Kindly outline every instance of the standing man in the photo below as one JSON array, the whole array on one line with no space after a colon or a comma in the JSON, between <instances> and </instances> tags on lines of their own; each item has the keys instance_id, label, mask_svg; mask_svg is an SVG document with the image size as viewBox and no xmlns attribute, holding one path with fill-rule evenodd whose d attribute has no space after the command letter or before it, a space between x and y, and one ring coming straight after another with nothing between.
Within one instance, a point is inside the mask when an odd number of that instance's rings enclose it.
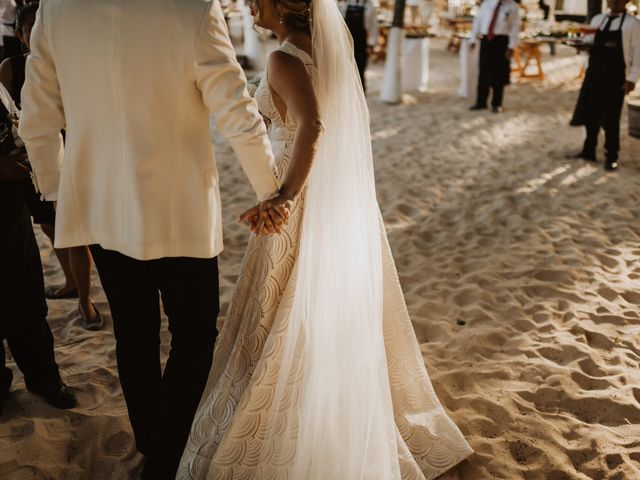
<instances>
[{"instance_id":1,"label":"standing man","mask_svg":"<svg viewBox=\"0 0 640 480\"><path fill-rule=\"evenodd\" d=\"M518 4L513 0L484 0L473 23L471 34L471 47L475 48L475 42L480 38L479 73L476 104L470 110L481 110L486 109L490 89L493 90L491 106L494 113L499 113L503 111L502 105L503 101L504 86L510 84L510 64L513 51L517 44L520 27L520 16Z\"/></svg>"},{"instance_id":2,"label":"standing man","mask_svg":"<svg viewBox=\"0 0 640 480\"><path fill-rule=\"evenodd\" d=\"M354 54L364 91L366 92L366 85L365 74L368 63L368 56L375 46L378 38L378 21L375 7L372 0L348 0L344 14L346 23L353 38Z\"/></svg>"},{"instance_id":3,"label":"standing man","mask_svg":"<svg viewBox=\"0 0 640 480\"><path fill-rule=\"evenodd\" d=\"M210 371L219 309L217 256L223 248L218 172L210 132L210 114L216 117L217 128L230 142L260 201L271 198L261 213L267 215L286 201L278 195L279 185L264 122L246 88L246 77L237 61L219 2L198 0L42 0L34 26L23 91L20 133L26 144L37 182L46 200L57 201L56 248L90 245L113 317L119 375L138 450L147 456L142 476L143 480L173 480ZM160 300L169 320L171 350L163 372L160 355ZM67 135L64 145L59 131L65 126Z\"/></svg>"},{"instance_id":4,"label":"standing man","mask_svg":"<svg viewBox=\"0 0 640 480\"><path fill-rule=\"evenodd\" d=\"M24 0L0 0L0 36L1 44L0 55L1 59L9 58L21 54L21 42L17 37L15 31L15 25L17 8L24 6Z\"/></svg>"},{"instance_id":5,"label":"standing man","mask_svg":"<svg viewBox=\"0 0 640 480\"><path fill-rule=\"evenodd\" d=\"M586 138L581 152L566 157L570 159L581 159L595 162L599 130L603 127L605 134L605 170L612 171L617 169L620 143L620 121L625 95L633 91L640 74L640 20L626 13L627 0L608 0L609 14L599 14L592 19L591 24L596 30L594 35L589 39L592 43L589 56L589 63L571 123L574 126L585 126Z\"/></svg>"}]
</instances>

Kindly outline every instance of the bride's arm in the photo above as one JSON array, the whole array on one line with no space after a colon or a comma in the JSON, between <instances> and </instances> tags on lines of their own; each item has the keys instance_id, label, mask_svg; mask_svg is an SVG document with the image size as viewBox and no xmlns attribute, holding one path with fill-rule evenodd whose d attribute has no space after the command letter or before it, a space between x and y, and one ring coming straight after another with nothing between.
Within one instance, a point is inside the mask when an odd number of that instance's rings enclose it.
<instances>
[{"instance_id":1,"label":"bride's arm","mask_svg":"<svg viewBox=\"0 0 640 480\"><path fill-rule=\"evenodd\" d=\"M319 108L311 80L302 61L283 52L276 51L269 58L269 85L273 93L283 101L288 113L296 124L296 129L288 172L280 190L280 195L287 200L294 200L303 189L306 184L316 153L323 128Z\"/></svg>"},{"instance_id":2,"label":"bride's arm","mask_svg":"<svg viewBox=\"0 0 640 480\"><path fill-rule=\"evenodd\" d=\"M319 108L311 80L304 65L299 59L280 51L276 51L269 57L269 86L276 99L281 101L296 125L296 131L292 147L288 170L278 196L255 207L241 216L241 221L248 221L252 223L252 228L255 232L272 233L279 231L285 220L282 212L288 213L288 206L300 193L306 185L322 133L323 129Z\"/></svg>"}]
</instances>

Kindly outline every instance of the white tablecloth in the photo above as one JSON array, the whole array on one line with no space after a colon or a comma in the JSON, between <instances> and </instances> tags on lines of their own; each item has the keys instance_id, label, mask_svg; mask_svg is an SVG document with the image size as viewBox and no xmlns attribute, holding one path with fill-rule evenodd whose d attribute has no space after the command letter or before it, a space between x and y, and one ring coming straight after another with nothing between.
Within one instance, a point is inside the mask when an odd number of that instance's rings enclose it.
<instances>
[{"instance_id":1,"label":"white tablecloth","mask_svg":"<svg viewBox=\"0 0 640 480\"><path fill-rule=\"evenodd\" d=\"M430 43L429 38L406 38L404 42L403 53L402 75L403 91L418 91L423 92L427 90L429 77L429 51Z\"/></svg>"},{"instance_id":2,"label":"white tablecloth","mask_svg":"<svg viewBox=\"0 0 640 480\"><path fill-rule=\"evenodd\" d=\"M459 95L466 98L475 98L477 88L478 76L479 52L479 43L472 51L470 47L470 39L462 39L459 52L460 60L460 85L458 91Z\"/></svg>"}]
</instances>

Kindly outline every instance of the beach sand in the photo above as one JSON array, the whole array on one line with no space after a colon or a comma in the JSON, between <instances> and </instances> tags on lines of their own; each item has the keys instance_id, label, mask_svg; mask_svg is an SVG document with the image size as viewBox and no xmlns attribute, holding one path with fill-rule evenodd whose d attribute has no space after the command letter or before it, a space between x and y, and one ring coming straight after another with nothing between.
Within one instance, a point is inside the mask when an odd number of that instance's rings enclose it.
<instances>
[{"instance_id":1,"label":"beach sand","mask_svg":"<svg viewBox=\"0 0 640 480\"><path fill-rule=\"evenodd\" d=\"M407 95L403 105L385 106L377 99L383 66L375 64L370 71L372 132L379 200L417 336L437 394L476 452L446 477L467 480L640 479L640 140L626 136L626 110L623 115L620 169L615 173L604 173L602 165L564 160L564 153L580 149L584 131L567 126L580 84L577 76L583 59L564 47L555 58L544 55L546 80L513 85L507 89L504 114L469 112L472 101L457 97L458 57L445 51L443 40L432 41L430 91ZM25 390L21 375L10 360L16 379L0 425L0 480L134 480L142 456L136 453L117 374L112 324L106 300L94 273L93 296L107 323L103 331L95 333L83 330L74 300L49 301L49 321L55 336L57 357L64 379L78 393L79 408L59 412ZM248 234L234 219L255 200L230 147L215 134L224 210L226 248L220 259L222 313L229 302ZM46 285L59 285L63 277L50 246L39 231ZM162 333L163 353L167 355L169 336L165 321Z\"/></svg>"}]
</instances>

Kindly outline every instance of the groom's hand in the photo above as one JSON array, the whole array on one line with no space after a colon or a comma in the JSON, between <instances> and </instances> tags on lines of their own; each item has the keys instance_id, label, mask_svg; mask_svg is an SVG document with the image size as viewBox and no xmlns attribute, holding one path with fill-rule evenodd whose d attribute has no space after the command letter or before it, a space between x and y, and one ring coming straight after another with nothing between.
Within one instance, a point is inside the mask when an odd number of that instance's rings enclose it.
<instances>
[{"instance_id":1,"label":"groom's hand","mask_svg":"<svg viewBox=\"0 0 640 480\"><path fill-rule=\"evenodd\" d=\"M265 201L243 213L240 217L239 221L249 223L251 230L258 235L267 235L281 232L284 225L288 222L291 208L291 200L283 195L280 195L272 199Z\"/></svg>"}]
</instances>

